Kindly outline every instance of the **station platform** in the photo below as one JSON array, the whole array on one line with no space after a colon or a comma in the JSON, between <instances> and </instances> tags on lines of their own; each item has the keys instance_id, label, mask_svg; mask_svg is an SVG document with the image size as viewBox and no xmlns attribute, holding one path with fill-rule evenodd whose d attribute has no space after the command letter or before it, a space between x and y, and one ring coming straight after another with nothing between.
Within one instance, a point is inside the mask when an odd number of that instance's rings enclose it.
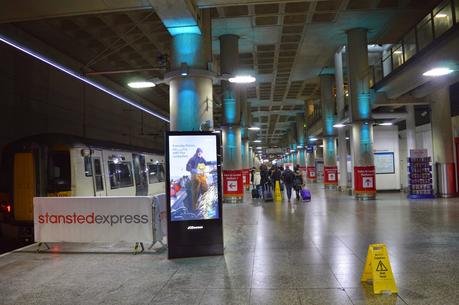
<instances>
[{"instance_id":1,"label":"station platform","mask_svg":"<svg viewBox=\"0 0 459 305\"><path fill-rule=\"evenodd\" d=\"M0 304L136 304L201 305L238 304L268 305L281 304L291 305L328 304L416 304L459 304L459 264L459 198L409 201L403 193L380 193L375 201L358 202L348 195L334 191L325 191L321 185L311 185L312 201L308 203L291 201L265 203L247 198L244 204L224 205L225 256L168 260L166 251L158 249L138 255L130 255L130 245L51 244L52 252L35 253L35 245L0 257ZM386 243L399 292L398 295L373 295L371 286L360 283L368 246L373 243Z\"/></svg>"}]
</instances>

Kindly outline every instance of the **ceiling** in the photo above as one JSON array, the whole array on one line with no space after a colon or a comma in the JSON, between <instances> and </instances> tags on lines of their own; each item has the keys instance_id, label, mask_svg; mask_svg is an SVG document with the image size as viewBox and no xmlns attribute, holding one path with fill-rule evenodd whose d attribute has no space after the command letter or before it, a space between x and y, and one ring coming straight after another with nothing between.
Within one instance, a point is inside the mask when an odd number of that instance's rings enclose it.
<instances>
[{"instance_id":1,"label":"ceiling","mask_svg":"<svg viewBox=\"0 0 459 305\"><path fill-rule=\"evenodd\" d=\"M318 76L323 67L332 66L334 52L346 42L345 30L361 26L369 29L369 42L377 44L394 43L436 4L439 0L331 0L317 1L195 0L196 7L210 10L212 21L212 46L215 62L219 56L219 36L227 33L239 35L240 69L249 72L257 77L257 83L248 88L247 96L251 102L254 123L263 128L258 135L267 144L280 144L285 134L295 121L295 114L304 111L304 100L319 98ZM105 0L73 2L73 6L66 6L55 1L43 0L38 7L35 2L30 1L30 9L16 7L13 1L6 1L10 7L0 15L0 29L6 24L16 27L80 63L80 70L84 73L104 72L104 76L125 87L128 80L161 78L168 68L167 58L170 54L171 36L152 7L150 1L131 0L125 1ZM153 108L167 114L169 110L168 85L162 84L154 88L136 91L137 95L149 101ZM215 118L218 125L221 108L215 107ZM222 94L220 88L216 84L214 95Z\"/></svg>"}]
</instances>

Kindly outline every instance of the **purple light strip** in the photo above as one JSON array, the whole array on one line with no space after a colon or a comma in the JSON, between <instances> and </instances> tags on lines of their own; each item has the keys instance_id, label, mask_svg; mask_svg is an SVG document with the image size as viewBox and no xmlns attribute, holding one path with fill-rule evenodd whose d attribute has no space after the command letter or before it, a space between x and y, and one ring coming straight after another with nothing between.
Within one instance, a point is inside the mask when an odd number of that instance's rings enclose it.
<instances>
[{"instance_id":1,"label":"purple light strip","mask_svg":"<svg viewBox=\"0 0 459 305\"><path fill-rule=\"evenodd\" d=\"M37 59L67 74L77 79L102 91L136 108L160 119L168 123L170 123L169 119L121 95L109 89L104 86L81 75L39 54L27 48L22 46L3 35L0 35L0 41Z\"/></svg>"}]
</instances>

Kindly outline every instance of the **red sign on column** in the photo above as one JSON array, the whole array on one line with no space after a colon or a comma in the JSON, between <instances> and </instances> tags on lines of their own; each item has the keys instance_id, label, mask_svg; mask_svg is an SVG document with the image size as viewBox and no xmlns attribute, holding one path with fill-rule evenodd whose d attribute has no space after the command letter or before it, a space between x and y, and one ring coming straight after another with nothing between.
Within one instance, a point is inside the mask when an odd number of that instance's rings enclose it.
<instances>
[{"instance_id":1,"label":"red sign on column","mask_svg":"<svg viewBox=\"0 0 459 305\"><path fill-rule=\"evenodd\" d=\"M251 182L250 179L250 169L244 169L242 170L243 174L243 185L247 187L249 187Z\"/></svg>"},{"instance_id":2,"label":"red sign on column","mask_svg":"<svg viewBox=\"0 0 459 305\"><path fill-rule=\"evenodd\" d=\"M375 166L354 166L354 187L356 193L376 193Z\"/></svg>"},{"instance_id":3,"label":"red sign on column","mask_svg":"<svg viewBox=\"0 0 459 305\"><path fill-rule=\"evenodd\" d=\"M243 171L241 170L223 170L223 193L224 197L242 197L243 195Z\"/></svg>"},{"instance_id":4,"label":"red sign on column","mask_svg":"<svg viewBox=\"0 0 459 305\"><path fill-rule=\"evenodd\" d=\"M307 178L311 180L315 180L316 178L316 171L314 166L308 166L307 169Z\"/></svg>"},{"instance_id":5,"label":"red sign on column","mask_svg":"<svg viewBox=\"0 0 459 305\"><path fill-rule=\"evenodd\" d=\"M336 185L338 181L338 171L336 166L324 166L324 184L327 185Z\"/></svg>"}]
</instances>

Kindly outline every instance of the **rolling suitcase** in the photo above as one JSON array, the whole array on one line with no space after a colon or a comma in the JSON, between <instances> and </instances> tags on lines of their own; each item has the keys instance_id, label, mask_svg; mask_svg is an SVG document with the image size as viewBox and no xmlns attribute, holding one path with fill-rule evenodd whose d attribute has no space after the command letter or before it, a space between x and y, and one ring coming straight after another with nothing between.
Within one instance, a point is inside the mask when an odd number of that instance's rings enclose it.
<instances>
[{"instance_id":1,"label":"rolling suitcase","mask_svg":"<svg viewBox=\"0 0 459 305\"><path fill-rule=\"evenodd\" d=\"M300 195L303 201L309 202L311 199L311 195L310 191L306 188L304 188L300 190Z\"/></svg>"},{"instance_id":2,"label":"rolling suitcase","mask_svg":"<svg viewBox=\"0 0 459 305\"><path fill-rule=\"evenodd\" d=\"M252 197L253 199L260 198L259 191L255 188L253 188L251 192Z\"/></svg>"},{"instance_id":3,"label":"rolling suitcase","mask_svg":"<svg viewBox=\"0 0 459 305\"><path fill-rule=\"evenodd\" d=\"M266 186L268 187L264 187L266 188L263 192L263 199L265 202L269 202L273 201L273 195L271 190L269 186Z\"/></svg>"}]
</instances>

